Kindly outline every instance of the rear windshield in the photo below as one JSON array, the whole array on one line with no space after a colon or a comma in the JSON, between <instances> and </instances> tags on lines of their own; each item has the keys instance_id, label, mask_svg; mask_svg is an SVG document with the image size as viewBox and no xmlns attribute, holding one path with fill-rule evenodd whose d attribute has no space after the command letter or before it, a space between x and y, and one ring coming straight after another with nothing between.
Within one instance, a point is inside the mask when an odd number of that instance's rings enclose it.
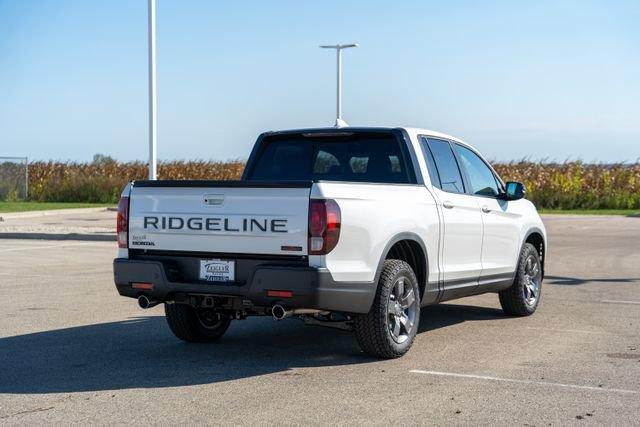
<instances>
[{"instance_id":1,"label":"rear windshield","mask_svg":"<svg viewBox=\"0 0 640 427\"><path fill-rule=\"evenodd\" d=\"M275 181L304 180L315 180L386 183L410 183L414 180L413 175L407 167L406 149L392 133L354 133L336 136L280 135L263 139L252 166L247 176L248 180L271 180Z\"/></svg>"}]
</instances>

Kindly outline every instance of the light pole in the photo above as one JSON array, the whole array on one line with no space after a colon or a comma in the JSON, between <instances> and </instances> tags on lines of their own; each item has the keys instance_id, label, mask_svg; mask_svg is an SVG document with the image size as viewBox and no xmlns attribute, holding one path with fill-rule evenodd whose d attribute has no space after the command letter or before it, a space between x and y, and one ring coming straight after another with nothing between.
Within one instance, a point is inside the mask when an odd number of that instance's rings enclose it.
<instances>
[{"instance_id":1,"label":"light pole","mask_svg":"<svg viewBox=\"0 0 640 427\"><path fill-rule=\"evenodd\" d=\"M337 96L336 121L335 126L340 127L347 126L347 124L342 118L342 50L347 48L358 47L358 44L353 43L353 44L322 45L321 44L320 48L335 49L337 53Z\"/></svg>"},{"instance_id":2,"label":"light pole","mask_svg":"<svg viewBox=\"0 0 640 427\"><path fill-rule=\"evenodd\" d=\"M156 111L156 32L156 0L148 0L148 33L149 89L149 180L157 180L157 162L156 145L157 129L156 120L157 116Z\"/></svg>"}]
</instances>

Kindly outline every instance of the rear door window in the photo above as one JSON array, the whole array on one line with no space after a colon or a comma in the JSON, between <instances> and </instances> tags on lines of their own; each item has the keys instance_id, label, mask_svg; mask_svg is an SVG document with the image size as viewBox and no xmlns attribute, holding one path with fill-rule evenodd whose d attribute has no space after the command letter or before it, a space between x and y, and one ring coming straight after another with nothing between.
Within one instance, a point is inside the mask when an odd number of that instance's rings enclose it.
<instances>
[{"instance_id":1,"label":"rear door window","mask_svg":"<svg viewBox=\"0 0 640 427\"><path fill-rule=\"evenodd\" d=\"M429 149L432 155L438 177L438 182L432 182L433 185L445 191L455 193L464 193L465 189L460 170L453 152L448 141L432 138L426 138L427 144L426 149Z\"/></svg>"},{"instance_id":2,"label":"rear door window","mask_svg":"<svg viewBox=\"0 0 640 427\"><path fill-rule=\"evenodd\" d=\"M441 184L434 158L432 153L427 143L427 138L421 136L420 140L420 144L423 155L427 164L427 168L430 179L432 185L438 188L441 188Z\"/></svg>"}]
</instances>

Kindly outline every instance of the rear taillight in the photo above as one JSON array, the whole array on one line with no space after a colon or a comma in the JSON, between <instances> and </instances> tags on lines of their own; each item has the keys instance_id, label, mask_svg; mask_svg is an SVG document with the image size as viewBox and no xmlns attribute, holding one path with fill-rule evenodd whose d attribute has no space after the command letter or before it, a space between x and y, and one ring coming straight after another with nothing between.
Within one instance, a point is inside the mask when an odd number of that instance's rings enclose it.
<instances>
[{"instance_id":1,"label":"rear taillight","mask_svg":"<svg viewBox=\"0 0 640 427\"><path fill-rule=\"evenodd\" d=\"M325 255L332 251L336 246L339 240L341 220L341 213L338 204L333 200L311 199L309 206L309 226L308 253L311 255Z\"/></svg>"},{"instance_id":2,"label":"rear taillight","mask_svg":"<svg viewBox=\"0 0 640 427\"><path fill-rule=\"evenodd\" d=\"M129 201L129 197L121 197L118 205L117 216L117 224L116 229L118 245L119 248L128 248L128 233Z\"/></svg>"}]
</instances>

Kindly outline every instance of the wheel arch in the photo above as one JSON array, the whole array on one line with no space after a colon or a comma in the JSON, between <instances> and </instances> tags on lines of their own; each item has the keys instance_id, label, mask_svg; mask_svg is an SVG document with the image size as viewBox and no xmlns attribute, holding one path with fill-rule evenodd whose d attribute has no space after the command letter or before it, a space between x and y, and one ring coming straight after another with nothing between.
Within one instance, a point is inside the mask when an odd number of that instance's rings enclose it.
<instances>
[{"instance_id":1,"label":"wheel arch","mask_svg":"<svg viewBox=\"0 0 640 427\"><path fill-rule=\"evenodd\" d=\"M418 280L418 284L420 291L420 299L424 297L428 280L429 270L428 253L423 240L416 233L404 232L396 235L390 240L386 244L379 261L375 276L374 283L378 283L386 259L399 259L408 263L412 268Z\"/></svg>"},{"instance_id":2,"label":"wheel arch","mask_svg":"<svg viewBox=\"0 0 640 427\"><path fill-rule=\"evenodd\" d=\"M523 248L526 243L532 244L536 249L540 258L540 262L542 271L542 278L544 278L545 271L546 249L546 245L545 234L539 227L534 227L529 229L525 235L522 246Z\"/></svg>"}]
</instances>

